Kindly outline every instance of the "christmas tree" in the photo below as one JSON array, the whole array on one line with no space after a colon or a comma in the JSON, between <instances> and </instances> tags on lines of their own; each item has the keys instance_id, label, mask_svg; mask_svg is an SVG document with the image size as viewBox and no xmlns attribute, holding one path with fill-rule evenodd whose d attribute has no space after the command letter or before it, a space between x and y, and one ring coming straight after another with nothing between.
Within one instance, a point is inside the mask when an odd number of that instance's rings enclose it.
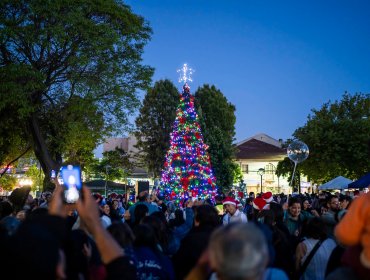
<instances>
[{"instance_id":1,"label":"christmas tree","mask_svg":"<svg viewBox=\"0 0 370 280\"><path fill-rule=\"evenodd\" d=\"M185 63L182 69L183 75L179 80L185 82L176 113L176 118L173 125L173 130L170 136L170 147L166 155L164 166L161 177L161 188L166 197L177 202L190 196L203 199L207 198L214 197L216 190L216 181L211 167L210 158L207 152L208 147L204 142L194 104L194 98L190 93L190 88L186 82L191 80L190 76L186 76L188 71L192 73Z\"/></svg>"}]
</instances>

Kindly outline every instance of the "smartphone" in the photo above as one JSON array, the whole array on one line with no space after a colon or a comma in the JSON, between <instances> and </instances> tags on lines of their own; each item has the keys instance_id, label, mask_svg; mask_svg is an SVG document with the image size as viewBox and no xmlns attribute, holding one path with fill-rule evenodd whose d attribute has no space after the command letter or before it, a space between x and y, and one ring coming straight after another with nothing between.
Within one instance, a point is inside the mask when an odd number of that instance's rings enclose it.
<instances>
[{"instance_id":1,"label":"smartphone","mask_svg":"<svg viewBox=\"0 0 370 280\"><path fill-rule=\"evenodd\" d=\"M51 170L50 178L53 180L56 178L56 174L55 170Z\"/></svg>"},{"instance_id":2,"label":"smartphone","mask_svg":"<svg viewBox=\"0 0 370 280\"><path fill-rule=\"evenodd\" d=\"M81 191L82 187L81 170L80 166L76 165L63 165L60 170L60 174L62 181L62 185L64 189L63 194L63 198L66 203L75 203L80 198L82 193Z\"/></svg>"}]
</instances>

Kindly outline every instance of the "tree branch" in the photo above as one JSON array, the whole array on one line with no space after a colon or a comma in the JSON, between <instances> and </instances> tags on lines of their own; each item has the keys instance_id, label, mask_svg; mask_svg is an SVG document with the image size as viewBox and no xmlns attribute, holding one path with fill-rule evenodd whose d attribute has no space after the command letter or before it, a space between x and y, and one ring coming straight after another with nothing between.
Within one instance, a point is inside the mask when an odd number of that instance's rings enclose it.
<instances>
[{"instance_id":1,"label":"tree branch","mask_svg":"<svg viewBox=\"0 0 370 280\"><path fill-rule=\"evenodd\" d=\"M16 158L15 159L8 163L4 170L1 172L0 177L1 178L6 172L9 168L11 164L15 162L28 152L31 148L29 145L26 150Z\"/></svg>"}]
</instances>

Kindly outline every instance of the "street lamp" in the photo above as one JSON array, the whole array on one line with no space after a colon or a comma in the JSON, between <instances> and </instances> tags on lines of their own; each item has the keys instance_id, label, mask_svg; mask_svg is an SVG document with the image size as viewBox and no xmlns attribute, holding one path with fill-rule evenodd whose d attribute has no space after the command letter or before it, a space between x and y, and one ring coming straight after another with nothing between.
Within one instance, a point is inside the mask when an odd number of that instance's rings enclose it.
<instances>
[{"instance_id":1,"label":"street lamp","mask_svg":"<svg viewBox=\"0 0 370 280\"><path fill-rule=\"evenodd\" d=\"M265 171L265 169L263 168L259 168L257 172L258 175L260 175L261 192L262 194L262 176L264 175Z\"/></svg>"},{"instance_id":2,"label":"street lamp","mask_svg":"<svg viewBox=\"0 0 370 280\"><path fill-rule=\"evenodd\" d=\"M106 165L105 167L106 171L106 175L105 186L105 198L107 198L107 187L108 173L108 168L112 167L110 165Z\"/></svg>"}]
</instances>

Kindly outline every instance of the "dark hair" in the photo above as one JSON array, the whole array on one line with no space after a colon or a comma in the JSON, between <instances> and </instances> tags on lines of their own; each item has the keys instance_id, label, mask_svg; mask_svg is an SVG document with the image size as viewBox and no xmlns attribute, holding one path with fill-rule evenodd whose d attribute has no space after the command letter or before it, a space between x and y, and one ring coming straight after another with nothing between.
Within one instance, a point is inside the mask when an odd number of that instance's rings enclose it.
<instances>
[{"instance_id":1,"label":"dark hair","mask_svg":"<svg viewBox=\"0 0 370 280\"><path fill-rule=\"evenodd\" d=\"M12 215L13 209L13 208L11 204L7 201L1 201L0 204L0 220L5 217L10 215L11 213Z\"/></svg>"},{"instance_id":2,"label":"dark hair","mask_svg":"<svg viewBox=\"0 0 370 280\"><path fill-rule=\"evenodd\" d=\"M303 224L303 226L302 231L304 235L310 238L317 239L325 240L327 238L327 234L325 232L325 224L323 220L321 218L317 217L313 217L313 218L306 220Z\"/></svg>"},{"instance_id":3,"label":"dark hair","mask_svg":"<svg viewBox=\"0 0 370 280\"><path fill-rule=\"evenodd\" d=\"M137 204L134 210L134 216L135 222L136 224L140 223L141 219L145 217L149 212L149 211L148 207L144 204Z\"/></svg>"},{"instance_id":4,"label":"dark hair","mask_svg":"<svg viewBox=\"0 0 370 280\"><path fill-rule=\"evenodd\" d=\"M150 248L154 251L156 252L159 250L157 246L157 242L154 229L149 225L147 224L140 224L136 226L135 225L134 232L135 237L134 246L138 247L142 247L141 246Z\"/></svg>"},{"instance_id":5,"label":"dark hair","mask_svg":"<svg viewBox=\"0 0 370 280\"><path fill-rule=\"evenodd\" d=\"M176 209L175 212L175 218L170 220L169 223L169 227L171 228L176 227L181 225L185 222L184 218L183 214L184 215L182 210L178 209Z\"/></svg>"},{"instance_id":6,"label":"dark hair","mask_svg":"<svg viewBox=\"0 0 370 280\"><path fill-rule=\"evenodd\" d=\"M210 226L217 227L219 224L219 219L218 214L215 208L209 205L202 205L195 208L195 220L200 223L200 226L208 225Z\"/></svg>"},{"instance_id":7,"label":"dark hair","mask_svg":"<svg viewBox=\"0 0 370 280\"><path fill-rule=\"evenodd\" d=\"M155 212L151 215L145 217L141 220L141 224L146 224L150 226L154 231L157 242L162 246L162 249L166 250L168 246L169 240L169 236L167 226L167 224L163 222L160 218L155 215L153 215ZM158 213L162 213L160 212L158 212Z\"/></svg>"},{"instance_id":8,"label":"dark hair","mask_svg":"<svg viewBox=\"0 0 370 280\"><path fill-rule=\"evenodd\" d=\"M265 209L259 212L257 218L258 222L265 224L271 227L274 225L275 219L274 211Z\"/></svg>"},{"instance_id":9,"label":"dark hair","mask_svg":"<svg viewBox=\"0 0 370 280\"><path fill-rule=\"evenodd\" d=\"M274 213L275 221L278 222L283 222L284 216L284 211L281 204L277 203L270 203L270 210Z\"/></svg>"},{"instance_id":10,"label":"dark hair","mask_svg":"<svg viewBox=\"0 0 370 280\"><path fill-rule=\"evenodd\" d=\"M288 207L291 207L292 205L297 203L301 205L301 202L299 198L297 197L290 197L288 201Z\"/></svg>"},{"instance_id":11,"label":"dark hair","mask_svg":"<svg viewBox=\"0 0 370 280\"><path fill-rule=\"evenodd\" d=\"M122 248L133 245L134 239L135 238L133 233L130 227L125 223L112 223L107 229L114 238L119 244Z\"/></svg>"}]
</instances>

